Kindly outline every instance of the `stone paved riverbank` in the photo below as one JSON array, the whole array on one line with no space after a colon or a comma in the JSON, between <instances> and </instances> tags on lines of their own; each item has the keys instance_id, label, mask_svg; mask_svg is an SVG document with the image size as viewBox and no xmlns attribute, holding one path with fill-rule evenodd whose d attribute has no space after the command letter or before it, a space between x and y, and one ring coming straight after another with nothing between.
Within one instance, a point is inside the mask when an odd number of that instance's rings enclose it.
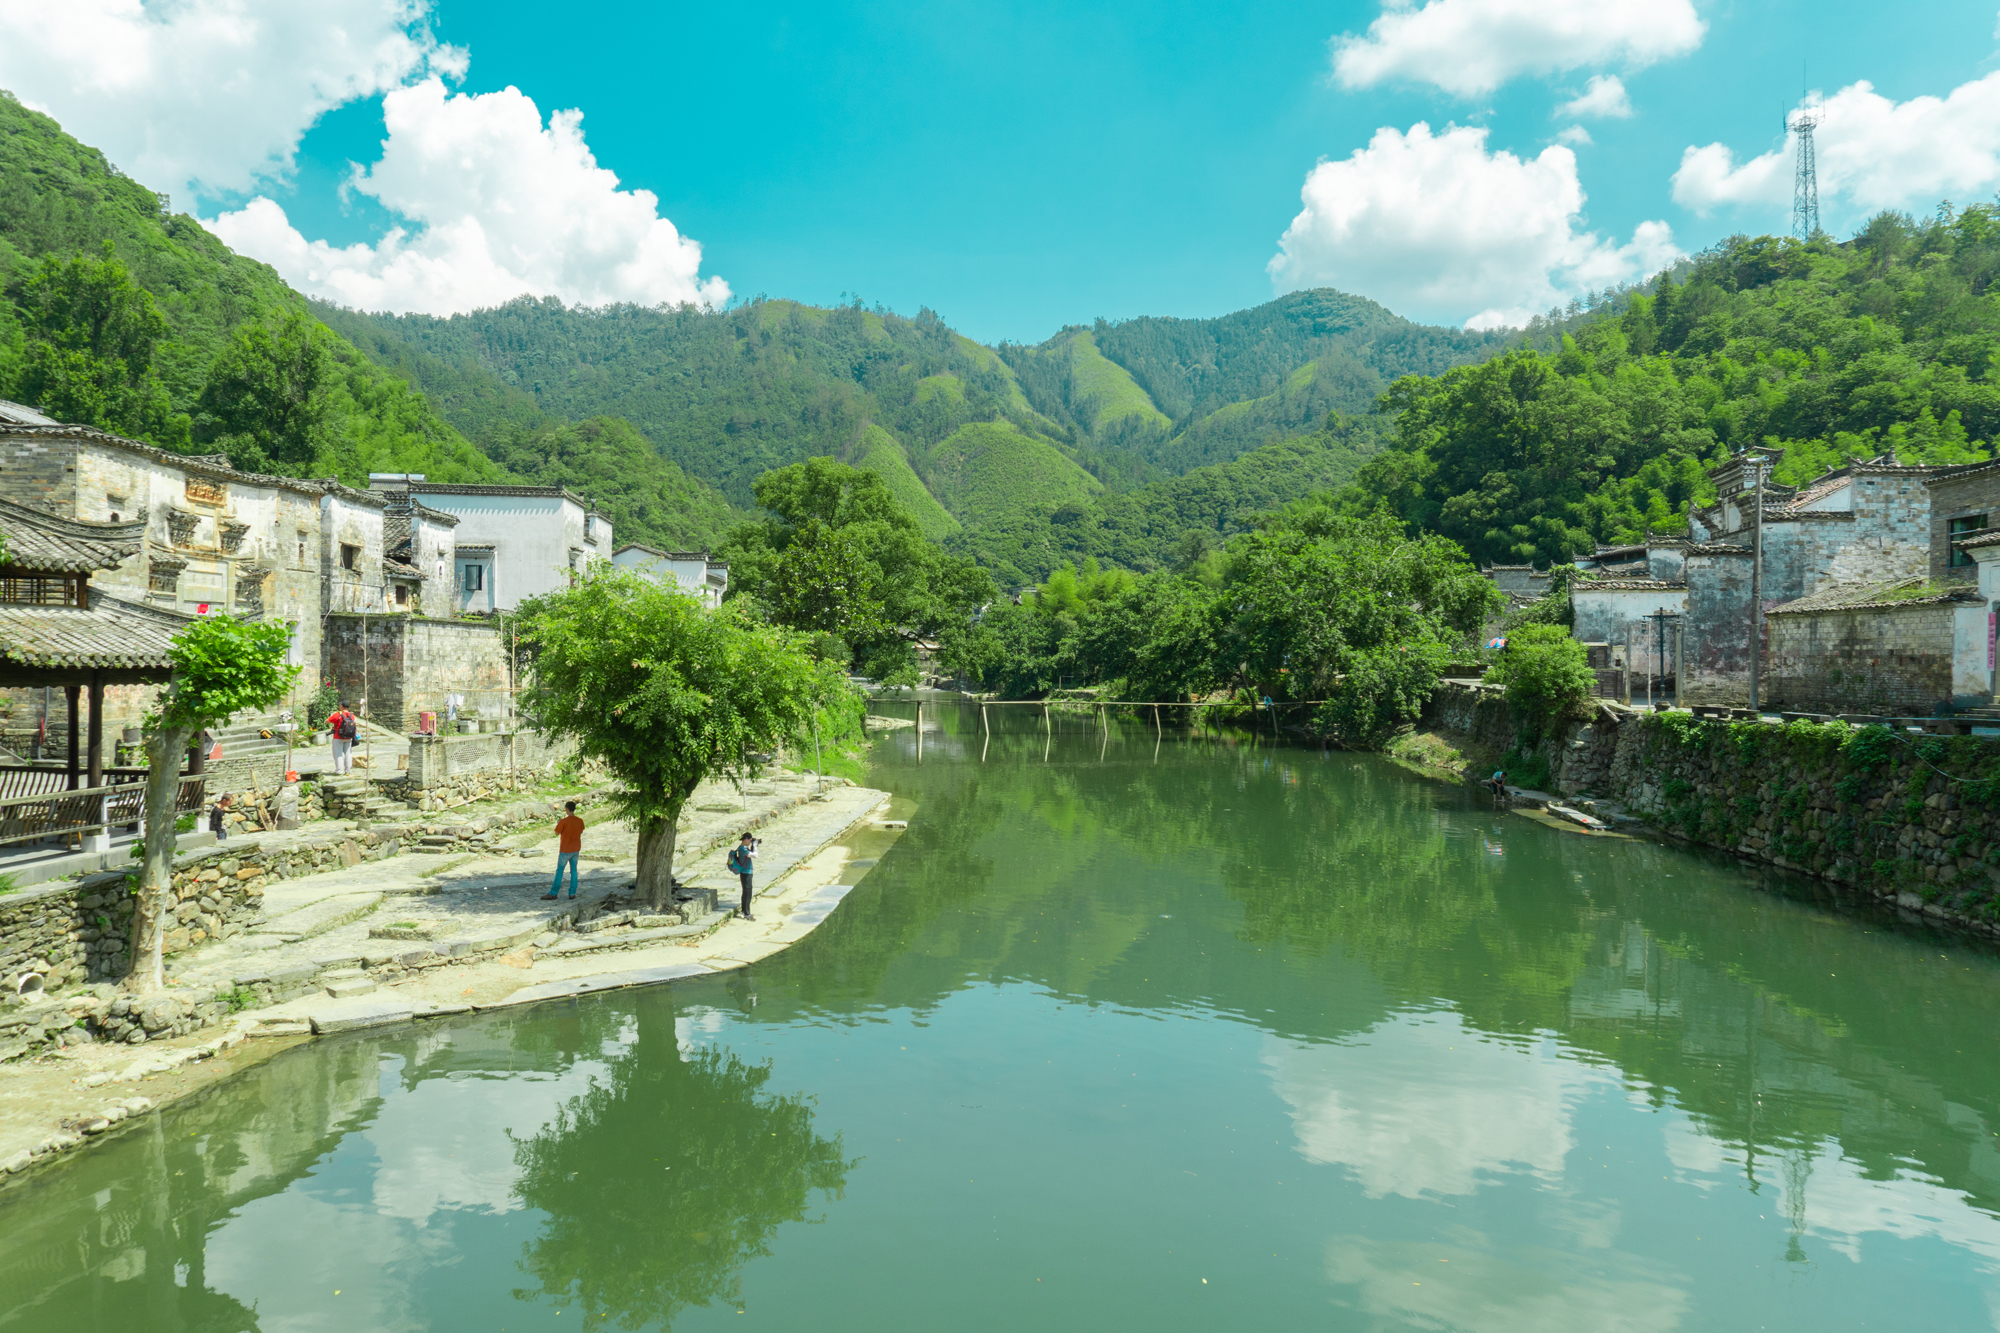
<instances>
[{"instance_id":1,"label":"stone paved riverbank","mask_svg":"<svg viewBox=\"0 0 2000 1333\"><path fill-rule=\"evenodd\" d=\"M886 792L789 776L755 784L740 794L726 787L704 790L691 805L681 833L677 873L698 892L675 913L638 914L624 899L636 862L636 834L616 819L591 824L577 900L543 901L555 860L552 831L537 829L480 853L417 854L271 885L262 923L187 956L167 1000L175 1005L240 1008L220 1026L127 1047L92 1041L0 1067L0 1170L21 1171L78 1146L122 1120L200 1088L308 1037L743 967L786 947L818 926L864 870L848 863L876 858L899 835L900 820L888 820ZM762 836L754 922L712 908L733 903L737 883L721 864L728 844L747 826Z\"/></svg>"}]
</instances>

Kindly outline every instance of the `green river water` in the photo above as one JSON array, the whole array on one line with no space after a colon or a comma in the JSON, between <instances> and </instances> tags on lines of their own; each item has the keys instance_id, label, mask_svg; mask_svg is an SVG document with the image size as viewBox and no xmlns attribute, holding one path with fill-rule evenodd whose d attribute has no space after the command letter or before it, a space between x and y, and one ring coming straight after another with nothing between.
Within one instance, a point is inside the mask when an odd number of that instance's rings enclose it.
<instances>
[{"instance_id":1,"label":"green river water","mask_svg":"<svg viewBox=\"0 0 2000 1333\"><path fill-rule=\"evenodd\" d=\"M1561 833L1370 757L1169 734L1060 718L1051 737L1020 713L986 746L975 709L943 712L918 766L909 729L877 741L873 781L895 792L914 822L815 935L746 973L310 1044L118 1132L115 1141L0 1188L0 1327L63 1330L1053 1329L1493 1330L1986 1329L2000 1324L2000 1129L1995 1034L2000 968L1987 949L1823 901L1810 886L1732 861L1649 842Z\"/></svg>"}]
</instances>

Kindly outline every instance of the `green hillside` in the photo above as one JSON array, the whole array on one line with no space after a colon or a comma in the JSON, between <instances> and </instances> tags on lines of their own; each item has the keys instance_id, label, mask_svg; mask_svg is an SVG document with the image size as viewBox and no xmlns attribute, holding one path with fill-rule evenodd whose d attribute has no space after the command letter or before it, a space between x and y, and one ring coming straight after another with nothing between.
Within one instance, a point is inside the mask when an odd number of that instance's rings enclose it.
<instances>
[{"instance_id":1,"label":"green hillside","mask_svg":"<svg viewBox=\"0 0 2000 1333\"><path fill-rule=\"evenodd\" d=\"M1230 461L1129 491L1043 508L1020 507L949 541L948 545L978 557L1004 585L1037 583L1060 565L1096 558L1102 564L1145 572L1178 566L1253 526L1256 519L1316 492L1336 490L1349 484L1368 460L1383 449L1390 424L1379 416L1325 420L1314 433L1277 440Z\"/></svg>"},{"instance_id":2,"label":"green hillside","mask_svg":"<svg viewBox=\"0 0 2000 1333\"><path fill-rule=\"evenodd\" d=\"M1104 489L1098 481L1048 441L1004 421L965 425L928 452L926 461L935 493L949 497L951 510L966 528L980 528L1005 521L1010 516L1086 500Z\"/></svg>"},{"instance_id":3,"label":"green hillside","mask_svg":"<svg viewBox=\"0 0 2000 1333\"><path fill-rule=\"evenodd\" d=\"M1294 293L1257 307L1212 319L1145 317L1064 331L1037 347L1001 346L1033 406L1063 427L1094 470L1111 477L1152 480L1231 459L1272 440L1311 431L1329 412L1367 413L1387 384L1402 375L1435 373L1504 351L1511 335L1427 327L1402 319L1373 302L1326 288ZM1103 401L1115 402L1123 410L1104 412ZM1106 362L1120 372L1115 378L1102 368Z\"/></svg>"},{"instance_id":4,"label":"green hillside","mask_svg":"<svg viewBox=\"0 0 2000 1333\"><path fill-rule=\"evenodd\" d=\"M1797 486L1836 464L1890 452L1903 462L1960 462L1988 457L2000 421L2000 205L1981 204L1956 212L1947 204L1927 221L1884 212L1850 241L1736 237L1695 258L1681 283L1664 274L1647 293L1582 324L1553 351L1522 349L1485 363L1395 383L1389 396L1397 447L1370 460L1342 502L1354 513L1387 503L1409 523L1455 538L1480 561L1549 561L1682 524L1689 504L1712 499L1706 468L1747 447L1771 444L1787 451L1776 481Z\"/></svg>"},{"instance_id":5,"label":"green hillside","mask_svg":"<svg viewBox=\"0 0 2000 1333\"><path fill-rule=\"evenodd\" d=\"M889 433L871 424L865 428L852 460L852 466L879 475L893 496L913 518L924 535L932 541L939 541L960 530L961 524L929 491L913 469L902 447Z\"/></svg>"},{"instance_id":6,"label":"green hillside","mask_svg":"<svg viewBox=\"0 0 2000 1333\"><path fill-rule=\"evenodd\" d=\"M169 213L166 199L118 172L102 153L67 136L56 122L0 92L0 397L38 399L61 417L133 432L163 447L228 452L242 464L363 482L369 470L417 470L452 482L500 478L502 471L442 419L425 400L346 341L322 330L310 335L314 376L299 387L311 420L280 458L269 457L270 438L258 435L253 403L204 400L220 358L240 359L258 333L278 334L305 304L269 267L234 254L188 215ZM158 332L112 348L88 329L92 309L137 327L157 318ZM56 286L74 294L82 285L86 309L46 298ZM42 261L79 261L45 272Z\"/></svg>"}]
</instances>

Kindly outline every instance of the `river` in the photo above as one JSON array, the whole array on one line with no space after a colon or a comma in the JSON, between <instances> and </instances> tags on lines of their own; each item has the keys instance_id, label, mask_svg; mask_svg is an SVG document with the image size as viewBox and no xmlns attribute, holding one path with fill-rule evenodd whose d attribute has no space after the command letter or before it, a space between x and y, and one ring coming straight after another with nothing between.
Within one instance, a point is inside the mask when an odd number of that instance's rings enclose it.
<instances>
[{"instance_id":1,"label":"river","mask_svg":"<svg viewBox=\"0 0 2000 1333\"><path fill-rule=\"evenodd\" d=\"M1019 709L988 742L974 710L927 707L922 764L908 728L877 741L873 782L894 791L914 822L817 933L748 973L309 1044L0 1191L0 1327L126 1330L954 1329L1724 1330L1985 1329L2000 1323L2000 1107L1995 1106L2000 967L1986 948L1821 901L1810 885L1698 851L1553 830L1370 757L1057 718L1051 731Z\"/></svg>"}]
</instances>

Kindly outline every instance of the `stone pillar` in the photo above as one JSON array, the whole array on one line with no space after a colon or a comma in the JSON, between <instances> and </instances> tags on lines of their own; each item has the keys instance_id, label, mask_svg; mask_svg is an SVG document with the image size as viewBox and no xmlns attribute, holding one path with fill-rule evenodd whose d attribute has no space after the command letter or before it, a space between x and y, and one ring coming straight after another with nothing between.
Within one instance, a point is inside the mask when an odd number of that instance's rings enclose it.
<instances>
[{"instance_id":1,"label":"stone pillar","mask_svg":"<svg viewBox=\"0 0 2000 1333\"><path fill-rule=\"evenodd\" d=\"M88 706L87 788L94 789L104 786L103 739L104 688L101 671L92 671L89 685ZM84 834L83 847L86 852L104 853L110 851L110 834L107 826ZM97 798L97 819L103 819L104 798Z\"/></svg>"}]
</instances>

